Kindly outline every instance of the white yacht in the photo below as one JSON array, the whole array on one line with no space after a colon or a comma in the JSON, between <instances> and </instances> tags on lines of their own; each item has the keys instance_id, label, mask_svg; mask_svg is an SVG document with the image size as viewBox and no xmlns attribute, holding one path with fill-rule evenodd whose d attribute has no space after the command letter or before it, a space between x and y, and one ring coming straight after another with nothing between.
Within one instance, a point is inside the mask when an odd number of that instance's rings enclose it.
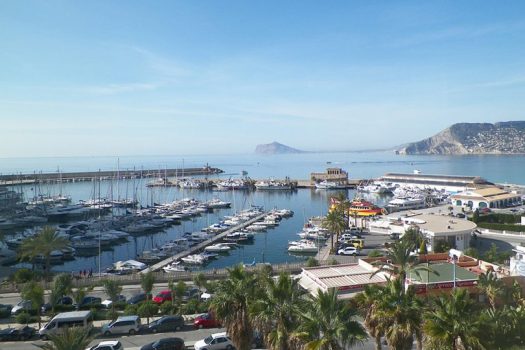
<instances>
[{"instance_id":1,"label":"white yacht","mask_svg":"<svg viewBox=\"0 0 525 350\"><path fill-rule=\"evenodd\" d=\"M315 183L315 185L316 189L329 190L342 189L346 189L346 185L337 182L333 182L325 180L324 181L317 183Z\"/></svg>"},{"instance_id":2,"label":"white yacht","mask_svg":"<svg viewBox=\"0 0 525 350\"><path fill-rule=\"evenodd\" d=\"M208 259L207 257L201 254L194 254L181 258L181 261L187 264L191 264L198 265L204 264Z\"/></svg>"},{"instance_id":3,"label":"white yacht","mask_svg":"<svg viewBox=\"0 0 525 350\"><path fill-rule=\"evenodd\" d=\"M183 272L189 270L184 266L182 265L180 261L178 261L173 263L172 263L162 268L164 272L168 273L171 272Z\"/></svg>"},{"instance_id":4,"label":"white yacht","mask_svg":"<svg viewBox=\"0 0 525 350\"><path fill-rule=\"evenodd\" d=\"M407 210L421 209L426 207L426 203L424 198L404 197L398 197L389 202L386 206L386 209L390 212L400 211Z\"/></svg>"},{"instance_id":5,"label":"white yacht","mask_svg":"<svg viewBox=\"0 0 525 350\"><path fill-rule=\"evenodd\" d=\"M211 245L204 248L205 251L210 252L227 252L231 250L231 246L229 244L221 243L216 243L218 244Z\"/></svg>"},{"instance_id":6,"label":"white yacht","mask_svg":"<svg viewBox=\"0 0 525 350\"><path fill-rule=\"evenodd\" d=\"M299 242L301 243L290 245L289 244L288 250L289 252L304 253L314 253L318 251L319 250L318 246L311 242Z\"/></svg>"},{"instance_id":7,"label":"white yacht","mask_svg":"<svg viewBox=\"0 0 525 350\"><path fill-rule=\"evenodd\" d=\"M292 190L292 184L288 182L277 181L275 180L270 179L269 181L257 181L255 184L256 189L259 190L268 190L272 191L275 190L279 191L284 190Z\"/></svg>"}]
</instances>

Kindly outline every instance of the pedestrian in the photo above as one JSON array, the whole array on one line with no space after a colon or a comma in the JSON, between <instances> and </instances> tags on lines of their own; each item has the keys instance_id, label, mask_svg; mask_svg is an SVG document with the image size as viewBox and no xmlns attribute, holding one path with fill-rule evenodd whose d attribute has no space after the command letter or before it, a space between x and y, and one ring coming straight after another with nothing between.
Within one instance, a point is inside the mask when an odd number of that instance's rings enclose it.
<instances>
[{"instance_id":1,"label":"pedestrian","mask_svg":"<svg viewBox=\"0 0 525 350\"><path fill-rule=\"evenodd\" d=\"M89 272L89 277L91 278L93 276L93 272L92 267Z\"/></svg>"}]
</instances>

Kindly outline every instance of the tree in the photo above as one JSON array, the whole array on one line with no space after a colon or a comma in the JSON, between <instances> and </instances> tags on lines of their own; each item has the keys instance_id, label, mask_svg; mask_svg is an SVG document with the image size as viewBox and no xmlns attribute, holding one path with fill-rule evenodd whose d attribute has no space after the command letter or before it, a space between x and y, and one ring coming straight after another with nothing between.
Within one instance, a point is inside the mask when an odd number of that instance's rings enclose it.
<instances>
[{"instance_id":1,"label":"tree","mask_svg":"<svg viewBox=\"0 0 525 350\"><path fill-rule=\"evenodd\" d=\"M423 304L421 299L417 298L413 288L409 288L406 292L404 284L400 279L395 279L389 281L384 288L374 306L377 310L377 316L379 320L379 329L383 331L388 344L391 349L402 350L407 350L412 349L412 344L415 337L418 349L422 349L422 312Z\"/></svg>"},{"instance_id":2,"label":"tree","mask_svg":"<svg viewBox=\"0 0 525 350\"><path fill-rule=\"evenodd\" d=\"M141 282L141 286L143 290L146 295L146 300L149 300L151 296L151 292L152 292L155 281L155 277L152 271L148 271L140 276Z\"/></svg>"},{"instance_id":3,"label":"tree","mask_svg":"<svg viewBox=\"0 0 525 350\"><path fill-rule=\"evenodd\" d=\"M290 336L295 329L299 312L304 302L303 296L305 293L298 285L297 280L291 278L290 275L282 273L277 280L270 278L266 280L264 288L260 296L254 302L250 311L255 326L264 336L266 343L272 350L276 349L289 350L292 346Z\"/></svg>"},{"instance_id":4,"label":"tree","mask_svg":"<svg viewBox=\"0 0 525 350\"><path fill-rule=\"evenodd\" d=\"M480 275L478 280L478 284L477 286L481 293L483 293L487 298L491 307L494 311L496 308L496 299L502 294L503 290L503 285L501 281L497 277L496 273L492 272L491 270Z\"/></svg>"},{"instance_id":5,"label":"tree","mask_svg":"<svg viewBox=\"0 0 525 350\"><path fill-rule=\"evenodd\" d=\"M111 304L112 314L114 317L115 313L115 304L119 301L119 297L122 291L122 288L116 280L115 280L106 279L102 281L103 288L104 286L104 291L112 303Z\"/></svg>"},{"instance_id":6,"label":"tree","mask_svg":"<svg viewBox=\"0 0 525 350\"><path fill-rule=\"evenodd\" d=\"M345 230L346 226L344 217L341 212L340 208L337 206L330 210L323 221L322 226L328 230L331 234L331 251L334 252L334 239L333 235L336 234L336 241L338 241L340 234Z\"/></svg>"},{"instance_id":7,"label":"tree","mask_svg":"<svg viewBox=\"0 0 525 350\"><path fill-rule=\"evenodd\" d=\"M207 289L207 280L204 274L205 273L199 272L198 274L194 276L193 281L194 285L201 290L203 289Z\"/></svg>"},{"instance_id":8,"label":"tree","mask_svg":"<svg viewBox=\"0 0 525 350\"><path fill-rule=\"evenodd\" d=\"M478 316L478 307L470 298L467 290L458 288L454 290L448 295L442 295L434 299L424 316L424 323L423 327L426 337L426 342L429 348L434 349L448 349L452 350L463 349L483 349L480 339L480 322Z\"/></svg>"},{"instance_id":9,"label":"tree","mask_svg":"<svg viewBox=\"0 0 525 350\"><path fill-rule=\"evenodd\" d=\"M46 281L48 280L50 273L50 258L52 251L61 250L69 247L70 243L68 239L58 234L54 228L47 226L46 225L39 234L24 241L20 247L19 254L19 258L22 260L26 260L34 262L36 258L42 257L44 261L44 270Z\"/></svg>"},{"instance_id":10,"label":"tree","mask_svg":"<svg viewBox=\"0 0 525 350\"><path fill-rule=\"evenodd\" d=\"M381 319L378 306L381 299L384 288L377 285L366 285L363 291L357 295L351 301L356 304L359 313L364 319L364 325L370 335L374 338L376 350L382 350L381 338L384 334L382 319Z\"/></svg>"},{"instance_id":11,"label":"tree","mask_svg":"<svg viewBox=\"0 0 525 350\"><path fill-rule=\"evenodd\" d=\"M43 345L36 345L40 348L46 350L83 350L88 348L89 343L95 338L89 334L89 329L84 328L80 327L65 327L63 331L52 334L49 335L50 342Z\"/></svg>"},{"instance_id":12,"label":"tree","mask_svg":"<svg viewBox=\"0 0 525 350\"><path fill-rule=\"evenodd\" d=\"M141 303L137 310L139 316L142 317L146 317L147 319L147 323L149 326L149 321L150 317L152 317L158 314L159 309L158 305L153 302L153 301L148 300L142 303Z\"/></svg>"},{"instance_id":13,"label":"tree","mask_svg":"<svg viewBox=\"0 0 525 350\"><path fill-rule=\"evenodd\" d=\"M44 290L42 286L38 283L33 280L25 285L21 293L22 298L26 300L30 300L31 302L32 309L36 310L37 314L38 324L39 329L41 325L41 316L40 318L41 311L41 307L44 302Z\"/></svg>"},{"instance_id":14,"label":"tree","mask_svg":"<svg viewBox=\"0 0 525 350\"><path fill-rule=\"evenodd\" d=\"M421 245L421 243L425 241L420 232L418 228L412 226L406 230L401 239L404 242L410 247L411 251L416 251Z\"/></svg>"},{"instance_id":15,"label":"tree","mask_svg":"<svg viewBox=\"0 0 525 350\"><path fill-rule=\"evenodd\" d=\"M386 263L380 260L373 264L380 268L374 272L374 275L381 272L386 272L392 275L395 275L403 284L408 274L414 274L419 277L421 272L426 271L438 274L428 266L419 263L418 258L412 251L413 246L411 242L404 240L400 240L391 245L388 249L385 257L386 259Z\"/></svg>"},{"instance_id":16,"label":"tree","mask_svg":"<svg viewBox=\"0 0 525 350\"><path fill-rule=\"evenodd\" d=\"M250 349L253 336L253 327L249 315L249 311L251 304L255 298L255 288L256 282L253 274L245 270L243 266L240 264L232 268L228 268L228 278L219 282L215 295L211 302L211 309L224 326L229 334L236 349L241 350L246 350Z\"/></svg>"},{"instance_id":17,"label":"tree","mask_svg":"<svg viewBox=\"0 0 525 350\"><path fill-rule=\"evenodd\" d=\"M342 350L361 342L367 338L366 332L359 322L354 319L356 314L355 310L347 303L338 299L336 289L331 289L327 292L319 291L316 297L309 295L307 299L307 304L299 315L299 321L298 328L293 337L305 343L305 349L312 350Z\"/></svg>"},{"instance_id":18,"label":"tree","mask_svg":"<svg viewBox=\"0 0 525 350\"><path fill-rule=\"evenodd\" d=\"M54 277L52 289L51 288L50 303L52 308L53 314L55 310L55 307L60 299L61 298L72 293L73 285L73 281L71 275L66 273L62 273Z\"/></svg>"},{"instance_id":19,"label":"tree","mask_svg":"<svg viewBox=\"0 0 525 350\"><path fill-rule=\"evenodd\" d=\"M78 309L83 300L86 296L89 291L93 290L93 287L91 286L87 287L79 287L75 290L73 290L72 295L75 302L77 306L77 310Z\"/></svg>"}]
</instances>

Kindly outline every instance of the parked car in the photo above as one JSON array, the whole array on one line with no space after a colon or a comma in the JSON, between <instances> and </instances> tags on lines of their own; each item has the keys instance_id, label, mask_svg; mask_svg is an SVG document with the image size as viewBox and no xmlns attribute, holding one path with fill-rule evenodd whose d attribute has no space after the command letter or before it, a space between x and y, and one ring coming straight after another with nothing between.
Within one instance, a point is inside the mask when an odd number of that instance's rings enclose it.
<instances>
[{"instance_id":1,"label":"parked car","mask_svg":"<svg viewBox=\"0 0 525 350\"><path fill-rule=\"evenodd\" d=\"M102 300L101 305L106 308L110 308L112 304L112 301L109 299L107 299L103 301ZM117 301L118 302L126 302L126 297L123 295L119 295Z\"/></svg>"},{"instance_id":2,"label":"parked car","mask_svg":"<svg viewBox=\"0 0 525 350\"><path fill-rule=\"evenodd\" d=\"M5 304L0 304L0 317L6 317L10 315L13 307L13 305Z\"/></svg>"},{"instance_id":3,"label":"parked car","mask_svg":"<svg viewBox=\"0 0 525 350\"><path fill-rule=\"evenodd\" d=\"M186 290L182 298L182 301L187 301L194 298L196 299L199 298L202 292L197 288L191 288Z\"/></svg>"},{"instance_id":4,"label":"parked car","mask_svg":"<svg viewBox=\"0 0 525 350\"><path fill-rule=\"evenodd\" d=\"M156 304L161 304L167 301L172 301L172 292L169 290L164 290L160 292L153 298L153 302L158 303Z\"/></svg>"},{"instance_id":5,"label":"parked car","mask_svg":"<svg viewBox=\"0 0 525 350\"><path fill-rule=\"evenodd\" d=\"M11 310L11 314L14 315L16 315L20 313L25 311L28 312L32 310L33 309L32 304L33 303L29 300L22 300L16 304Z\"/></svg>"},{"instance_id":6,"label":"parked car","mask_svg":"<svg viewBox=\"0 0 525 350\"><path fill-rule=\"evenodd\" d=\"M169 338L163 338L153 342L145 345L140 348L140 350L181 350L186 349L183 339L174 337Z\"/></svg>"},{"instance_id":7,"label":"parked car","mask_svg":"<svg viewBox=\"0 0 525 350\"><path fill-rule=\"evenodd\" d=\"M132 335L138 333L141 328L141 322L140 317L136 315L130 316L123 316L119 317L114 321L108 324L102 325L101 333L106 336L117 334L128 334Z\"/></svg>"},{"instance_id":8,"label":"parked car","mask_svg":"<svg viewBox=\"0 0 525 350\"><path fill-rule=\"evenodd\" d=\"M178 315L172 316L164 316L152 322L148 326L148 330L154 333L161 332L178 331L184 327L184 320L182 316Z\"/></svg>"},{"instance_id":9,"label":"parked car","mask_svg":"<svg viewBox=\"0 0 525 350\"><path fill-rule=\"evenodd\" d=\"M128 299L127 303L131 305L139 304L140 303L144 301L146 301L146 294L144 293L140 293L138 294L137 294ZM149 294L149 298L151 301L151 294Z\"/></svg>"},{"instance_id":10,"label":"parked car","mask_svg":"<svg viewBox=\"0 0 525 350\"><path fill-rule=\"evenodd\" d=\"M359 250L356 247L350 246L338 250L338 254L343 255L353 255L355 256L359 254Z\"/></svg>"},{"instance_id":11,"label":"parked car","mask_svg":"<svg viewBox=\"0 0 525 350\"><path fill-rule=\"evenodd\" d=\"M77 305L77 309L88 308L94 306L100 305L102 301L100 297L88 296L87 296L82 299L82 301Z\"/></svg>"},{"instance_id":12,"label":"parked car","mask_svg":"<svg viewBox=\"0 0 525 350\"><path fill-rule=\"evenodd\" d=\"M67 296L64 296L58 299L56 305L73 305L73 300L71 297ZM52 307L51 303L46 303L42 305L41 309L41 313L45 313L52 309Z\"/></svg>"},{"instance_id":13,"label":"parked car","mask_svg":"<svg viewBox=\"0 0 525 350\"><path fill-rule=\"evenodd\" d=\"M113 340L111 341L104 341L94 346L85 349L88 350L124 350L124 348L120 341Z\"/></svg>"},{"instance_id":14,"label":"parked car","mask_svg":"<svg viewBox=\"0 0 525 350\"><path fill-rule=\"evenodd\" d=\"M194 327L197 328L213 328L220 327L220 322L215 318L213 314L209 313L207 313L196 317L194 321Z\"/></svg>"},{"instance_id":15,"label":"parked car","mask_svg":"<svg viewBox=\"0 0 525 350\"><path fill-rule=\"evenodd\" d=\"M223 333L218 333L212 334L204 339L197 341L194 346L195 350L215 350L222 349L233 350L234 346L231 340L224 331Z\"/></svg>"},{"instance_id":16,"label":"parked car","mask_svg":"<svg viewBox=\"0 0 525 350\"><path fill-rule=\"evenodd\" d=\"M13 341L20 340L22 341L31 339L36 333L36 329L32 327L27 326L23 326L18 328L8 328L0 330L0 341Z\"/></svg>"}]
</instances>

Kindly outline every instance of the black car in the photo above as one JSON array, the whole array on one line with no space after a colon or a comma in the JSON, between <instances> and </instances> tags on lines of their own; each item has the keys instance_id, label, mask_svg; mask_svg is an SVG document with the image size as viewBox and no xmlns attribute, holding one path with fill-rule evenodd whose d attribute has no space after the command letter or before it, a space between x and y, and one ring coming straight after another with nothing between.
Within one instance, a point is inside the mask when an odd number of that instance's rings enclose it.
<instances>
[{"instance_id":1,"label":"black car","mask_svg":"<svg viewBox=\"0 0 525 350\"><path fill-rule=\"evenodd\" d=\"M71 297L67 296L63 296L57 301L56 305L73 305L73 300ZM42 305L41 310L42 313L45 313L52 309L52 307L51 303L46 303Z\"/></svg>"},{"instance_id":2,"label":"black car","mask_svg":"<svg viewBox=\"0 0 525 350\"><path fill-rule=\"evenodd\" d=\"M184 340L180 338L163 338L153 342L145 345L140 348L140 350L181 350L185 349L185 347Z\"/></svg>"},{"instance_id":3,"label":"black car","mask_svg":"<svg viewBox=\"0 0 525 350\"><path fill-rule=\"evenodd\" d=\"M183 317L178 315L172 316L164 316L159 319L152 322L148 325L148 330L154 333L161 332L178 331L184 327L184 321Z\"/></svg>"},{"instance_id":4,"label":"black car","mask_svg":"<svg viewBox=\"0 0 525 350\"><path fill-rule=\"evenodd\" d=\"M0 341L5 341L26 340L30 339L36 334L36 329L28 326L24 326L19 328L7 328L0 331Z\"/></svg>"},{"instance_id":5,"label":"black car","mask_svg":"<svg viewBox=\"0 0 525 350\"><path fill-rule=\"evenodd\" d=\"M77 309L87 308L100 305L102 301L100 297L87 296L82 299L81 303L77 305Z\"/></svg>"},{"instance_id":6,"label":"black car","mask_svg":"<svg viewBox=\"0 0 525 350\"><path fill-rule=\"evenodd\" d=\"M133 305L138 304L146 300L146 294L144 293L140 293L131 297L127 302L128 304ZM151 300L152 298L151 294L150 294L148 299Z\"/></svg>"},{"instance_id":7,"label":"black car","mask_svg":"<svg viewBox=\"0 0 525 350\"><path fill-rule=\"evenodd\" d=\"M182 298L182 301L189 301L190 299L199 298L199 297L201 294L201 293L200 289L196 288L191 288L187 290L186 290Z\"/></svg>"}]
</instances>

